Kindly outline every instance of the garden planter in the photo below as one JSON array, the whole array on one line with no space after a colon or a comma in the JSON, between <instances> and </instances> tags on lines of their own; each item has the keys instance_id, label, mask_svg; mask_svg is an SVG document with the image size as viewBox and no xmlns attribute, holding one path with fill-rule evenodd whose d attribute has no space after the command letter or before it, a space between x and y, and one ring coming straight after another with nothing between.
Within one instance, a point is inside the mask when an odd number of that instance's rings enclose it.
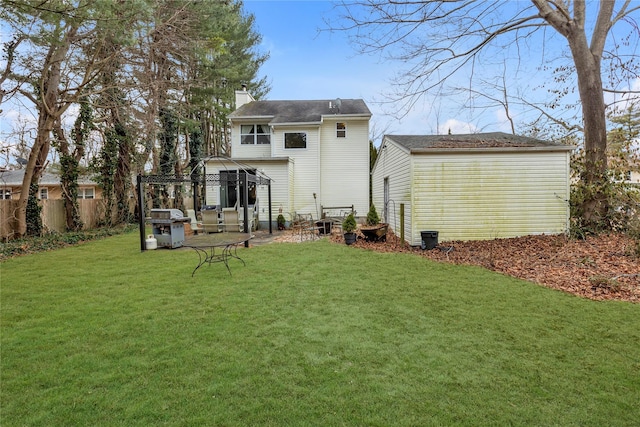
<instances>
[{"instance_id":1,"label":"garden planter","mask_svg":"<svg viewBox=\"0 0 640 427\"><path fill-rule=\"evenodd\" d=\"M344 233L344 235L345 243L348 245L355 243L357 237L356 233L350 232L352 233Z\"/></svg>"},{"instance_id":2,"label":"garden planter","mask_svg":"<svg viewBox=\"0 0 640 427\"><path fill-rule=\"evenodd\" d=\"M388 228L388 223L382 223L374 226L367 226L361 227L360 231L364 234L365 240L370 241L386 241L386 236Z\"/></svg>"}]
</instances>

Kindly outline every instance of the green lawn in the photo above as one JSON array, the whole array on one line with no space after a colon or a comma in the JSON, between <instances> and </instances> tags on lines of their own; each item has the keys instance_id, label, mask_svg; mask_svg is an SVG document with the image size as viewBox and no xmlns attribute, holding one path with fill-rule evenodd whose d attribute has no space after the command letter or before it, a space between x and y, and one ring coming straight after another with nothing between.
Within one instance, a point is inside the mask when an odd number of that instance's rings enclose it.
<instances>
[{"instance_id":1,"label":"green lawn","mask_svg":"<svg viewBox=\"0 0 640 427\"><path fill-rule=\"evenodd\" d=\"M379 426L480 425L637 426L640 419L640 305L585 300L477 268L437 264L411 254L381 254L323 241L299 244L275 244L239 250L247 265L231 260L232 277L221 264L203 267L190 277L198 256L188 249L140 252L136 232L69 248L11 259L1 264L1 393L0 426L135 426L163 425L260 426Z\"/></svg>"}]
</instances>

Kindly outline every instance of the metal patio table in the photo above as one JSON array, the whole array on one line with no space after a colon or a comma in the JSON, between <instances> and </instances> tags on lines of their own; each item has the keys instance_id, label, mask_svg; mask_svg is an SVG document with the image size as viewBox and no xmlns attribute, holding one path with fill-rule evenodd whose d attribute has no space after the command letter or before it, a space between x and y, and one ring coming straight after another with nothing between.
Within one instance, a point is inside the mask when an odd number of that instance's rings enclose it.
<instances>
[{"instance_id":1,"label":"metal patio table","mask_svg":"<svg viewBox=\"0 0 640 427\"><path fill-rule=\"evenodd\" d=\"M224 232L220 233L206 234L192 239L182 247L194 249L197 253L199 257L198 265L194 269L192 273L192 278L195 273L202 265L223 262L231 276L231 271L229 265L229 260L233 258L237 259L246 265L243 259L238 256L237 251L237 246L243 244L251 239L252 235L247 233Z\"/></svg>"}]
</instances>

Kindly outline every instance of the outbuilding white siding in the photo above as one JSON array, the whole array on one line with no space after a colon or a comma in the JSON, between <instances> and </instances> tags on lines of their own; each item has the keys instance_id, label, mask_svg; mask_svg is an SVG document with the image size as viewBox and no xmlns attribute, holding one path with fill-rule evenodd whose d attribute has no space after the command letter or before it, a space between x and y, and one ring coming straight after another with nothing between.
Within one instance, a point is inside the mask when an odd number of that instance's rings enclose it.
<instances>
[{"instance_id":1,"label":"outbuilding white siding","mask_svg":"<svg viewBox=\"0 0 640 427\"><path fill-rule=\"evenodd\" d=\"M420 245L420 231L427 230L439 231L440 240L468 240L501 238L537 234L558 234L567 231L569 216L568 202L569 196L569 152L513 152L493 152L426 155L416 155L412 157L413 194L412 215L415 219L411 225L412 245Z\"/></svg>"},{"instance_id":2,"label":"outbuilding white siding","mask_svg":"<svg viewBox=\"0 0 640 427\"><path fill-rule=\"evenodd\" d=\"M372 175L372 200L382 220L388 223L399 237L403 228L405 233L405 239L410 240L412 213L410 208L412 204L411 185L411 156L408 150L395 144L386 144L381 146ZM388 202L385 209L384 191L385 179L388 179ZM404 204L404 217L401 219L401 208ZM404 219L403 225L400 220Z\"/></svg>"},{"instance_id":3,"label":"outbuilding white siding","mask_svg":"<svg viewBox=\"0 0 640 427\"><path fill-rule=\"evenodd\" d=\"M499 148L411 150L386 138L381 147L372 175L373 200L379 212L384 210L384 179L388 179L389 193L389 218L385 218L397 235L401 235L400 204L404 204L404 238L410 245L418 246L421 242L421 231L438 231L440 241L492 239L537 234L559 234L567 231L569 219L569 166L570 148L556 147L521 147Z\"/></svg>"}]
</instances>

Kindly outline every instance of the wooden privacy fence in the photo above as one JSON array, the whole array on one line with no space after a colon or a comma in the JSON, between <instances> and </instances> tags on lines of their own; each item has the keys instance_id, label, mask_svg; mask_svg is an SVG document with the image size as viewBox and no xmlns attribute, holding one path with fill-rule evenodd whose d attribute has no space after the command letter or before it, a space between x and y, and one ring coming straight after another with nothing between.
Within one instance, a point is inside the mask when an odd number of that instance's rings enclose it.
<instances>
[{"instance_id":1,"label":"wooden privacy fence","mask_svg":"<svg viewBox=\"0 0 640 427\"><path fill-rule=\"evenodd\" d=\"M66 228L64 205L64 200L41 200L42 212L41 216L45 232L64 232ZM82 199L78 200L80 217L84 225L83 229L88 230L96 227L105 217L105 204L103 199ZM19 200L0 200L0 236L3 240L13 237L17 228L16 212L18 207Z\"/></svg>"},{"instance_id":2,"label":"wooden privacy fence","mask_svg":"<svg viewBox=\"0 0 640 427\"><path fill-rule=\"evenodd\" d=\"M42 207L42 215L43 227L45 232L65 232L66 226L64 207L64 201L60 199L54 200L39 200ZM96 228L98 224L103 223L106 217L106 207L104 199L78 199L80 217L83 223L83 229L88 230ZM0 239L5 240L13 237L17 228L16 213L19 201L17 200L0 200ZM193 206L193 198L189 197L183 198L184 205L190 208ZM130 201L130 211L134 212L136 200L132 198ZM170 208L174 207L174 200L170 200ZM151 208L151 199L147 204L147 209Z\"/></svg>"}]
</instances>

